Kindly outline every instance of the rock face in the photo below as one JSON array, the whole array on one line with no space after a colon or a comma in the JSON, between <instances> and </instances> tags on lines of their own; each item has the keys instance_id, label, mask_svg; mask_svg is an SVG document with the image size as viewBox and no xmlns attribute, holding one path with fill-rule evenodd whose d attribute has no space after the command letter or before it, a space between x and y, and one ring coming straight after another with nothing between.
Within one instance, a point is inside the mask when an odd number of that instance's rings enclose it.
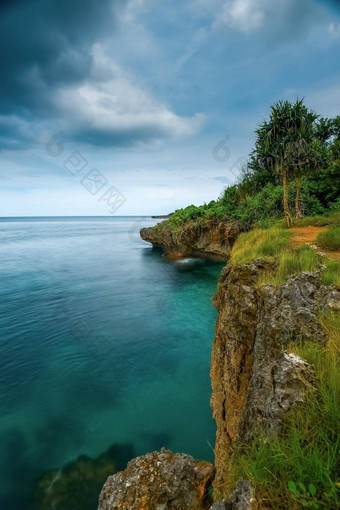
<instances>
[{"instance_id":1,"label":"rock face","mask_svg":"<svg viewBox=\"0 0 340 510\"><path fill-rule=\"evenodd\" d=\"M187 509L198 510L209 508L209 498L207 494L207 489L211 484L214 474L214 466L207 462L194 460L191 456L182 454L175 454L162 448L162 451L148 454L130 461L126 470L109 477L104 486L100 495L98 510L183 510Z\"/></svg>"},{"instance_id":2,"label":"rock face","mask_svg":"<svg viewBox=\"0 0 340 510\"><path fill-rule=\"evenodd\" d=\"M278 288L268 285L260 288L257 284L258 278L268 267L268 262L258 260L254 262L234 267L228 265L222 272L214 302L219 314L213 347L211 367L212 393L211 403L214 417L217 424L217 433L215 449L216 473L214 484L215 493L226 497L223 480L227 479L228 461L238 441L248 441L261 431L268 435L280 432L286 414L295 406L304 400L304 394L307 387L311 388L313 381L313 369L299 357L287 352L288 345L292 342L305 339L321 342L325 342L325 335L316 317L320 310L334 307L334 303L340 303L340 293L331 287L323 285L318 274L304 273L298 276L290 278Z\"/></svg>"},{"instance_id":3,"label":"rock face","mask_svg":"<svg viewBox=\"0 0 340 510\"><path fill-rule=\"evenodd\" d=\"M199 256L201 255L211 256L221 260L228 260L231 249L239 233L239 227L234 223L216 222L214 219L200 224L187 224L173 231L168 226L167 222L163 222L155 227L141 229L140 234L143 240L150 242L153 246L162 248L169 257L176 257Z\"/></svg>"},{"instance_id":4,"label":"rock face","mask_svg":"<svg viewBox=\"0 0 340 510\"><path fill-rule=\"evenodd\" d=\"M256 502L254 494L254 490L250 482L242 479L240 479L237 484L236 488L230 495L227 500L215 503L211 506L210 510L254 510L256 507Z\"/></svg>"}]
</instances>

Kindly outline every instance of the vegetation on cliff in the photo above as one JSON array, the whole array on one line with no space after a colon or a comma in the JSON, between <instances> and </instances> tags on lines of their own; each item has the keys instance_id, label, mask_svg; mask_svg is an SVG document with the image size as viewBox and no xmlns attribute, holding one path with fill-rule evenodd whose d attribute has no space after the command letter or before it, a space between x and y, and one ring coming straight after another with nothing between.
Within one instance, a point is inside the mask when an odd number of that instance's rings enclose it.
<instances>
[{"instance_id":1,"label":"vegetation on cliff","mask_svg":"<svg viewBox=\"0 0 340 510\"><path fill-rule=\"evenodd\" d=\"M309 216L326 215L340 209L340 116L330 119L321 118L305 106L302 99L295 102L281 101L272 107L269 119L262 122L256 132L255 147L250 156L248 162L243 169L241 182L225 189L220 198L197 207L193 205L177 210L161 228L173 230L188 222L201 222L208 219L214 219L238 222L242 229L247 230L254 227L266 227L284 216L287 224L291 225L291 210L295 210L295 218L301 218L305 215Z\"/></svg>"},{"instance_id":2,"label":"vegetation on cliff","mask_svg":"<svg viewBox=\"0 0 340 510\"><path fill-rule=\"evenodd\" d=\"M204 236L212 229L221 229L221 225L233 225L239 234L229 244L230 262L222 272L214 302L219 312L212 356L212 408L217 425L216 458L215 497L226 498L235 488L240 478L249 480L254 487L258 509L298 509L303 508L337 510L340 506L340 309L339 299L340 279L340 116L333 119L323 119L307 108L300 99L293 104L283 100L272 107L270 117L260 125L256 133L256 143L239 183L225 189L219 199L198 207L192 205L176 211L168 220L151 229L161 247L163 239L169 237L176 246L187 235L197 230ZM227 237L224 232L217 240L225 243ZM298 378L305 372L311 379ZM327 302L321 297L327 294Z\"/></svg>"},{"instance_id":3,"label":"vegetation on cliff","mask_svg":"<svg viewBox=\"0 0 340 510\"><path fill-rule=\"evenodd\" d=\"M228 489L235 487L239 478L249 479L255 489L258 508L289 509L296 510L303 508L337 510L340 505L340 311L338 301L331 310L320 312L319 323L328 337L325 345L316 338L292 338L286 350L297 355L311 365L315 371L315 384L307 391L304 404L293 411L288 417L282 433L269 437L266 433L260 434L251 442L241 443L233 455L224 481ZM325 284L334 284L340 289L340 260L331 260L310 246L294 243L293 231L279 226L266 229L257 229L240 235L231 251L231 265L235 267L243 263L248 263L260 258L272 263L258 280L259 286L270 283L276 286L286 281L288 277L305 271L312 272L321 271L321 278ZM331 224L317 239L324 239L324 247L330 249L337 246L335 235L333 245L333 232L339 230L339 215L334 215L328 219Z\"/></svg>"},{"instance_id":4,"label":"vegetation on cliff","mask_svg":"<svg viewBox=\"0 0 340 510\"><path fill-rule=\"evenodd\" d=\"M301 339L289 346L288 351L299 356L313 366L316 376L316 383L306 396L306 400L303 406L293 412L287 421L283 432L270 439L259 436L249 444L242 444L233 457L225 484L229 487L235 486L239 477L248 478L256 489L256 497L260 508L291 509L309 508L334 510L340 507L340 310L335 306L335 310L320 314L319 320L328 338L326 345ZM316 247L294 242L294 231L278 226L267 229L257 229L241 234L237 240L231 252L231 264L235 266L241 263L251 262L259 257L274 262L258 281L259 285L269 284L280 285L290 276L305 271L312 272L321 271L321 278L325 284L333 284L340 289L340 260L332 260L326 255L317 251ZM339 250L339 241L340 219L339 214L334 214L328 218L317 218L316 224L330 224L317 238L316 242L325 250Z\"/></svg>"},{"instance_id":5,"label":"vegetation on cliff","mask_svg":"<svg viewBox=\"0 0 340 510\"><path fill-rule=\"evenodd\" d=\"M233 486L240 477L248 478L255 488L259 508L291 509L296 510L303 508L337 510L340 506L340 323L340 311L334 311L320 316L320 322L329 336L326 346L315 343L308 342L290 346L290 351L300 356L314 367L316 374L316 384L306 397L306 401L302 407L294 411L288 419L283 432L269 440L259 437L250 444L241 446L239 451L235 453L231 464L230 479L226 483Z\"/></svg>"},{"instance_id":6,"label":"vegetation on cliff","mask_svg":"<svg viewBox=\"0 0 340 510\"><path fill-rule=\"evenodd\" d=\"M324 255L315 245L311 245L294 243L294 230L286 229L281 225L277 225L266 229L255 229L251 231L240 234L231 252L231 264L235 265L241 263L249 262L258 258L265 258L274 263L268 271L264 274L260 280L260 284L271 283L277 285L283 283L289 276L300 273L304 271L314 272L322 268L321 274L324 284L332 284L340 288L340 260L333 260ZM316 241L319 243L319 239L333 239L332 235L334 230L338 231L340 224L340 214L335 214L325 219L331 223L318 237ZM335 238L334 243L329 240L329 244L325 243L321 248L329 248L330 243L332 247L337 246Z\"/></svg>"}]
</instances>

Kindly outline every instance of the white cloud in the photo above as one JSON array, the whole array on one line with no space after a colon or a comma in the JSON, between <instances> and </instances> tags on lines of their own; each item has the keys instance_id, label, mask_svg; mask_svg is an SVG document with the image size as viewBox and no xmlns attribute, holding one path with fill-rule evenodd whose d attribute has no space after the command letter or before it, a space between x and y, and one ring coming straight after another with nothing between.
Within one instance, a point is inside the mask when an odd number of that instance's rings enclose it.
<instances>
[{"instance_id":1,"label":"white cloud","mask_svg":"<svg viewBox=\"0 0 340 510\"><path fill-rule=\"evenodd\" d=\"M247 35L260 32L261 36L275 38L280 37L291 38L300 36L314 24L319 22L326 18L325 10L319 5L308 0L299 0L299 2L292 0L220 0L218 7L214 9L215 13L215 20L213 24L214 28L223 28L227 27L231 29L237 30ZM200 6L208 7L206 0L196 0Z\"/></svg>"},{"instance_id":2,"label":"white cloud","mask_svg":"<svg viewBox=\"0 0 340 510\"><path fill-rule=\"evenodd\" d=\"M328 31L332 39L339 39L340 37L340 23L331 23L328 28Z\"/></svg>"},{"instance_id":3,"label":"white cloud","mask_svg":"<svg viewBox=\"0 0 340 510\"><path fill-rule=\"evenodd\" d=\"M229 0L222 5L222 10L220 14L216 19L215 25L226 25L238 29L243 32L246 33L256 30L261 27L272 2L265 0ZM279 3L281 0L277 0L275 4Z\"/></svg>"},{"instance_id":4,"label":"white cloud","mask_svg":"<svg viewBox=\"0 0 340 510\"><path fill-rule=\"evenodd\" d=\"M105 54L100 46L96 45L93 49L94 66L92 76L81 85L62 88L57 91L55 100L59 109L64 112L65 126L65 131L90 133L94 136L103 134L109 140L110 136L123 139L131 137L143 141L156 139L184 137L192 135L198 132L204 120L204 115L198 114L191 117L180 116L175 113L166 105L159 101L136 81L132 75L120 67L110 58Z\"/></svg>"}]
</instances>

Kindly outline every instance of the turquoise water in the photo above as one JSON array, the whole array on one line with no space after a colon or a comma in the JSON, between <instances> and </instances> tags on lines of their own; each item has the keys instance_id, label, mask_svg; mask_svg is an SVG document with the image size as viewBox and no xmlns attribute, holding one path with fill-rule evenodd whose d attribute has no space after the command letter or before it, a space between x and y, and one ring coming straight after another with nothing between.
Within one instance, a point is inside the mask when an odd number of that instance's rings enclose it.
<instances>
[{"instance_id":1,"label":"turquoise water","mask_svg":"<svg viewBox=\"0 0 340 510\"><path fill-rule=\"evenodd\" d=\"M215 291L221 265L206 261L166 262L161 253L139 239L138 231L141 227L155 224L156 220L131 218L51 218L47 219L0 220L0 481L0 508L14 510L28 508L29 495L36 478L46 470L60 467L84 454L95 457L113 444L131 444L135 455L165 447L209 460L213 457L211 446L214 442L215 430L209 403L210 395L209 365L216 313L209 300Z\"/></svg>"}]
</instances>

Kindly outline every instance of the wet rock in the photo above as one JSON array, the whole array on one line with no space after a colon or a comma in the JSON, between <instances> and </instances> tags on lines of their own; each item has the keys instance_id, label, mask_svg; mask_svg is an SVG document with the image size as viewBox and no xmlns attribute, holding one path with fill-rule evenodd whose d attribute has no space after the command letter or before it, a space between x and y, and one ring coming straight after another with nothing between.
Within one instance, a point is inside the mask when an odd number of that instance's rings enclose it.
<instances>
[{"instance_id":1,"label":"wet rock","mask_svg":"<svg viewBox=\"0 0 340 510\"><path fill-rule=\"evenodd\" d=\"M340 300L340 293L330 286L323 285L319 274L304 273L290 278L282 285L277 288L271 285L261 287L257 284L259 277L271 266L269 262L258 260L252 263L235 266L227 266L222 272L214 302L219 314L213 347L211 367L212 393L211 404L217 427L215 454L216 475L214 485L215 492L224 496L225 484L229 462L235 446L240 442L249 441L260 432L269 435L281 432L287 414L296 406L303 402L306 390L312 388L314 377L313 369L303 360L287 351L289 344L303 340L325 343L326 336L318 321L319 311L336 308Z\"/></svg>"},{"instance_id":2,"label":"wet rock","mask_svg":"<svg viewBox=\"0 0 340 510\"><path fill-rule=\"evenodd\" d=\"M239 233L239 226L235 223L220 222L215 220L207 220L201 223L185 224L174 231L170 229L167 221L163 222L155 227L143 228L140 232L142 239L153 244L153 246L162 248L169 257L174 258L205 255L222 260L228 260L231 249Z\"/></svg>"},{"instance_id":3,"label":"wet rock","mask_svg":"<svg viewBox=\"0 0 340 510\"><path fill-rule=\"evenodd\" d=\"M208 488L211 484L214 474L214 466L206 461L197 461L187 454L176 454L162 448L161 452L154 452L130 461L125 471L120 472L108 478L101 492L98 510L166 510L205 509L209 508L209 498L207 492Z\"/></svg>"}]
</instances>

